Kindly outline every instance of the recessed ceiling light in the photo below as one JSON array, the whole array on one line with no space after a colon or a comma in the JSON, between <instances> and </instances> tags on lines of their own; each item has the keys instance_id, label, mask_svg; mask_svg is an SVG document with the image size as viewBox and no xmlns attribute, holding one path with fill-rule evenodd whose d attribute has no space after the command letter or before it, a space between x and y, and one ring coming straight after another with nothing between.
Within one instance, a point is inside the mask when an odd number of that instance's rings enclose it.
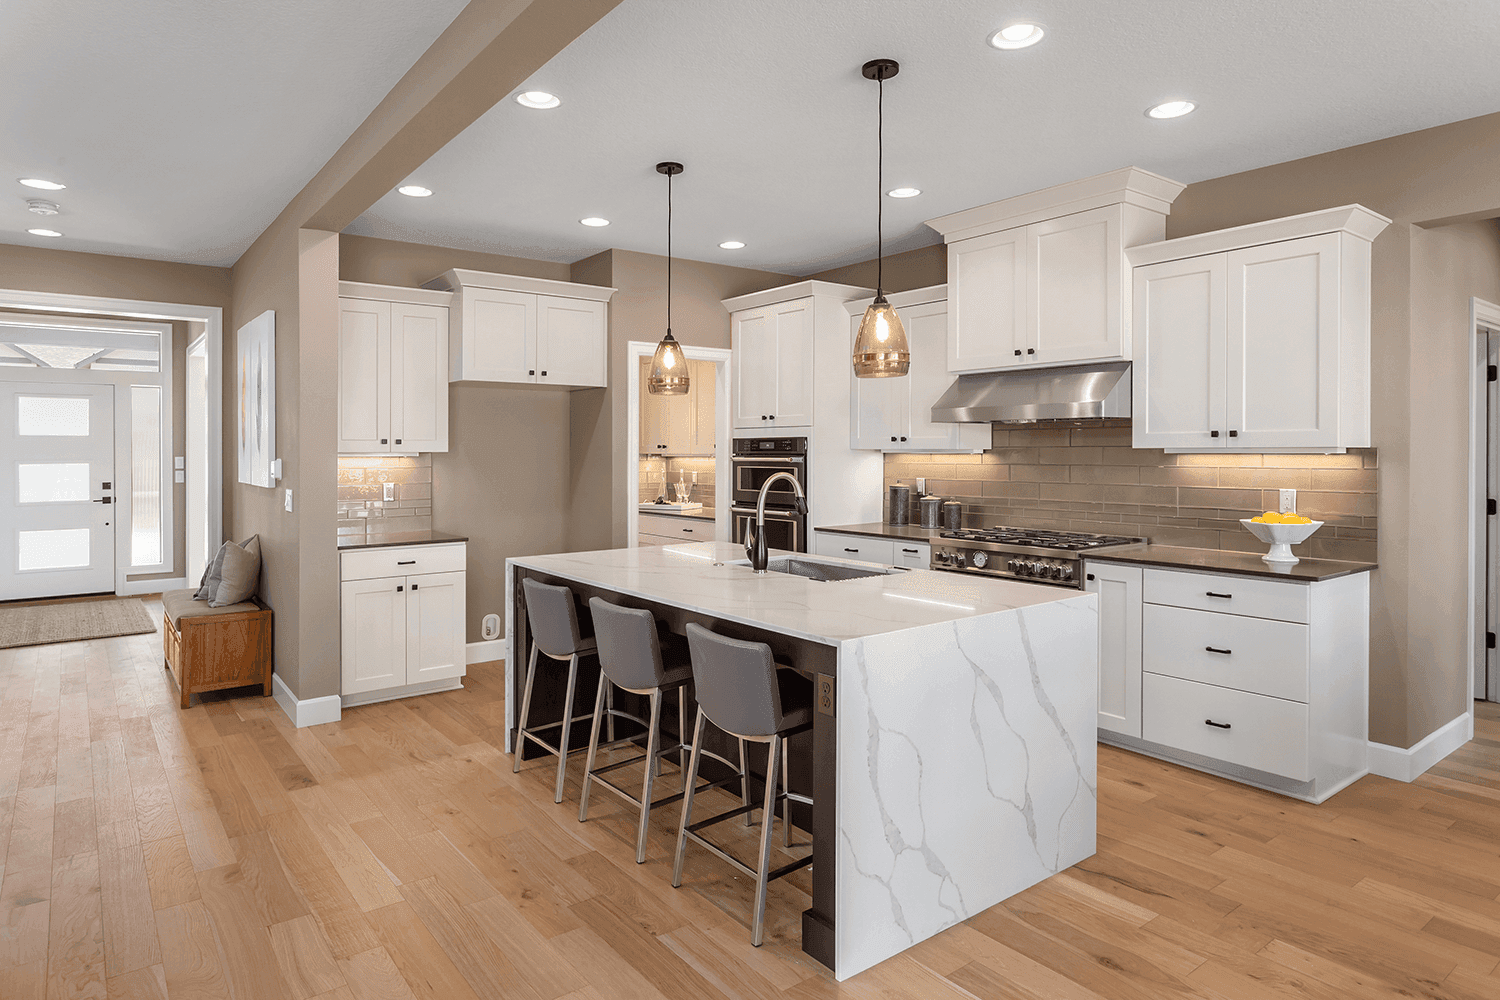
<instances>
[{"instance_id":1,"label":"recessed ceiling light","mask_svg":"<svg viewBox=\"0 0 1500 1000\"><path fill-rule=\"evenodd\" d=\"M609 220L599 217L588 217L580 220L581 224L592 227L602 227L610 225Z\"/></svg>"},{"instance_id":2,"label":"recessed ceiling light","mask_svg":"<svg viewBox=\"0 0 1500 1000\"><path fill-rule=\"evenodd\" d=\"M64 235L60 232L53 230L41 228L34 228L26 230L29 234L42 237L56 238Z\"/></svg>"},{"instance_id":3,"label":"recessed ceiling light","mask_svg":"<svg viewBox=\"0 0 1500 1000\"><path fill-rule=\"evenodd\" d=\"M989 44L997 49L1014 50L1031 46L1042 40L1045 32L1041 26L1024 22L1010 25L992 34L989 39Z\"/></svg>"},{"instance_id":4,"label":"recessed ceiling light","mask_svg":"<svg viewBox=\"0 0 1500 1000\"><path fill-rule=\"evenodd\" d=\"M550 109L558 107L562 101L556 96L547 92L537 91L528 91L517 95L516 101L523 106L534 109Z\"/></svg>"},{"instance_id":5,"label":"recessed ceiling light","mask_svg":"<svg viewBox=\"0 0 1500 1000\"><path fill-rule=\"evenodd\" d=\"M433 193L430 189L417 185L404 185L397 189L399 193L409 197L420 198L430 197Z\"/></svg>"},{"instance_id":6,"label":"recessed ceiling light","mask_svg":"<svg viewBox=\"0 0 1500 1000\"><path fill-rule=\"evenodd\" d=\"M743 249L746 245L743 241L731 240L720 243L719 245L721 249L732 250Z\"/></svg>"},{"instance_id":7,"label":"recessed ceiling light","mask_svg":"<svg viewBox=\"0 0 1500 1000\"><path fill-rule=\"evenodd\" d=\"M18 180L22 185L37 189L51 191L62 190L67 186L58 182L35 178L22 178Z\"/></svg>"},{"instance_id":8,"label":"recessed ceiling light","mask_svg":"<svg viewBox=\"0 0 1500 1000\"><path fill-rule=\"evenodd\" d=\"M920 189L912 187L900 187L891 190L887 193L889 197L901 199L910 198L917 196L921 193Z\"/></svg>"},{"instance_id":9,"label":"recessed ceiling light","mask_svg":"<svg viewBox=\"0 0 1500 1000\"><path fill-rule=\"evenodd\" d=\"M1194 102L1182 100L1163 102L1150 108L1145 112L1148 117L1156 119L1167 119L1180 117L1191 113L1196 107Z\"/></svg>"}]
</instances>

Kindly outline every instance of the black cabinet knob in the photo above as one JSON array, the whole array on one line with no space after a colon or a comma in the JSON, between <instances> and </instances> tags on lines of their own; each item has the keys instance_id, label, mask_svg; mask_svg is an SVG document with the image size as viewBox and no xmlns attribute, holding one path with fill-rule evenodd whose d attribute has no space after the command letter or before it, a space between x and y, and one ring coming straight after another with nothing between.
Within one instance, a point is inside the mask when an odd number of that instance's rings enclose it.
<instances>
[{"instance_id":1,"label":"black cabinet knob","mask_svg":"<svg viewBox=\"0 0 1500 1000\"><path fill-rule=\"evenodd\" d=\"M536 372L535 370L529 370L527 375L534 376L535 376Z\"/></svg>"},{"instance_id":2,"label":"black cabinet knob","mask_svg":"<svg viewBox=\"0 0 1500 1000\"><path fill-rule=\"evenodd\" d=\"M379 440L381 444L388 444L388 439L384 438L383 438Z\"/></svg>"},{"instance_id":3,"label":"black cabinet knob","mask_svg":"<svg viewBox=\"0 0 1500 1000\"><path fill-rule=\"evenodd\" d=\"M1216 438L1220 437L1220 432L1217 430L1211 430L1210 433L1211 437Z\"/></svg>"},{"instance_id":4,"label":"black cabinet knob","mask_svg":"<svg viewBox=\"0 0 1500 1000\"><path fill-rule=\"evenodd\" d=\"M398 445L402 443L402 439L397 438L394 443Z\"/></svg>"},{"instance_id":5,"label":"black cabinet knob","mask_svg":"<svg viewBox=\"0 0 1500 1000\"><path fill-rule=\"evenodd\" d=\"M411 585L411 590L414 592L418 589L418 585L414 583L414 584Z\"/></svg>"},{"instance_id":6,"label":"black cabinet knob","mask_svg":"<svg viewBox=\"0 0 1500 1000\"><path fill-rule=\"evenodd\" d=\"M1022 355L1022 351L1020 349L1016 349L1014 352L1015 356L1020 356Z\"/></svg>"},{"instance_id":7,"label":"black cabinet knob","mask_svg":"<svg viewBox=\"0 0 1500 1000\"><path fill-rule=\"evenodd\" d=\"M1027 348L1027 355L1033 355L1036 353L1034 348Z\"/></svg>"},{"instance_id":8,"label":"black cabinet knob","mask_svg":"<svg viewBox=\"0 0 1500 1000\"><path fill-rule=\"evenodd\" d=\"M907 441L907 437L903 436L901 438L900 436L900 441L904 442Z\"/></svg>"},{"instance_id":9,"label":"black cabinet knob","mask_svg":"<svg viewBox=\"0 0 1500 1000\"><path fill-rule=\"evenodd\" d=\"M546 377L549 373L545 370L541 370L541 376Z\"/></svg>"},{"instance_id":10,"label":"black cabinet knob","mask_svg":"<svg viewBox=\"0 0 1500 1000\"><path fill-rule=\"evenodd\" d=\"M1231 430L1227 433L1229 433L1229 437L1233 438L1238 436L1238 430Z\"/></svg>"},{"instance_id":11,"label":"black cabinet knob","mask_svg":"<svg viewBox=\"0 0 1500 1000\"><path fill-rule=\"evenodd\" d=\"M404 588L403 586L398 586L396 589L397 592L403 592Z\"/></svg>"}]
</instances>

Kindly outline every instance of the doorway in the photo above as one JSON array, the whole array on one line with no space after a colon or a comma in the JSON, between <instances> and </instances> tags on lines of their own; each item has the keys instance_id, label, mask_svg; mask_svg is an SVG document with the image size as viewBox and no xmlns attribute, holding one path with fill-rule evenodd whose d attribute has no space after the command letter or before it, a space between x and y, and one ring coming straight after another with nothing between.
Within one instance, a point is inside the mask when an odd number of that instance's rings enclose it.
<instances>
[{"instance_id":1,"label":"doorway","mask_svg":"<svg viewBox=\"0 0 1500 1000\"><path fill-rule=\"evenodd\" d=\"M0 582L0 601L112 592L115 586L115 484L114 385L7 381L0 383L0 441L6 442L5 461L0 462Z\"/></svg>"},{"instance_id":2,"label":"doorway","mask_svg":"<svg viewBox=\"0 0 1500 1000\"><path fill-rule=\"evenodd\" d=\"M1475 298L1471 300L1472 353L1470 455L1471 512L1469 543L1471 647L1470 661L1471 693L1475 700L1500 702L1500 652L1495 648L1500 630L1500 507L1500 306Z\"/></svg>"},{"instance_id":3,"label":"doorway","mask_svg":"<svg viewBox=\"0 0 1500 1000\"><path fill-rule=\"evenodd\" d=\"M209 361L206 336L199 336L187 349L185 383L186 394L185 411L186 416L184 469L176 474L186 486L185 530L186 534L185 578L190 585L201 577L204 567L218 546L209 512L212 507L210 465Z\"/></svg>"}]
</instances>

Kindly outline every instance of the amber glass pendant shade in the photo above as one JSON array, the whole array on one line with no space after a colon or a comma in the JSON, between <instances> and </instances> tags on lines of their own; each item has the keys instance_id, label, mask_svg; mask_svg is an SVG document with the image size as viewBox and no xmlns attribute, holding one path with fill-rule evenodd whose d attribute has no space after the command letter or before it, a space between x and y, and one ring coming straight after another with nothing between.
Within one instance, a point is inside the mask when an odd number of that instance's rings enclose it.
<instances>
[{"instance_id":1,"label":"amber glass pendant shade","mask_svg":"<svg viewBox=\"0 0 1500 1000\"><path fill-rule=\"evenodd\" d=\"M893 307L881 295L867 308L859 328L853 352L853 364L856 377L866 378L899 377L908 374L910 363L909 345L903 324Z\"/></svg>"},{"instance_id":2,"label":"amber glass pendant shade","mask_svg":"<svg viewBox=\"0 0 1500 1000\"><path fill-rule=\"evenodd\" d=\"M670 330L658 345L654 354L647 387L650 394L671 396L688 394L689 388L689 375L687 362L680 345L673 337Z\"/></svg>"}]
</instances>

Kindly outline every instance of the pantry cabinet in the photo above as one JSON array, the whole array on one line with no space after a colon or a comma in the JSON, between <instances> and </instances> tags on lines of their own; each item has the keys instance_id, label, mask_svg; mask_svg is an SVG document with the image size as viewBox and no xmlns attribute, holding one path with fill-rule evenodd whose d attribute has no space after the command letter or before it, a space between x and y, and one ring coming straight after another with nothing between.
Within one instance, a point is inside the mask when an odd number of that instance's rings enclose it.
<instances>
[{"instance_id":1,"label":"pantry cabinet","mask_svg":"<svg viewBox=\"0 0 1500 1000\"><path fill-rule=\"evenodd\" d=\"M953 382L945 363L948 328L946 286L933 287L887 296L906 329L911 353L909 374L898 378L862 379L850 374L851 447L855 449L913 453L980 452L990 447L992 436L989 425L933 422L930 409ZM845 304L850 316L850 352L869 301L862 299Z\"/></svg>"},{"instance_id":2,"label":"pantry cabinet","mask_svg":"<svg viewBox=\"0 0 1500 1000\"><path fill-rule=\"evenodd\" d=\"M950 215L927 223L943 234L948 248L949 306L947 321L947 370L955 374L1132 358L1128 270L1124 248L1164 238L1166 212L1183 185L1135 168L1121 170Z\"/></svg>"},{"instance_id":3,"label":"pantry cabinet","mask_svg":"<svg viewBox=\"0 0 1500 1000\"><path fill-rule=\"evenodd\" d=\"M607 385L608 301L616 289L526 277L453 269L423 286L451 291L454 298L448 337L448 376L451 381L531 384L566 389L601 387Z\"/></svg>"},{"instance_id":4,"label":"pantry cabinet","mask_svg":"<svg viewBox=\"0 0 1500 1000\"><path fill-rule=\"evenodd\" d=\"M340 602L342 695L346 706L421 693L454 683L466 673L465 608L466 602L465 544L358 549L341 554Z\"/></svg>"},{"instance_id":5,"label":"pantry cabinet","mask_svg":"<svg viewBox=\"0 0 1500 1000\"><path fill-rule=\"evenodd\" d=\"M1136 346L1133 379L1133 444L1179 452L1337 452L1370 445L1370 242L1390 221L1357 205L1130 249Z\"/></svg>"},{"instance_id":6,"label":"pantry cabinet","mask_svg":"<svg viewBox=\"0 0 1500 1000\"><path fill-rule=\"evenodd\" d=\"M341 281L339 342L337 451L360 455L448 451L448 393L446 371L450 297L446 293Z\"/></svg>"}]
</instances>

